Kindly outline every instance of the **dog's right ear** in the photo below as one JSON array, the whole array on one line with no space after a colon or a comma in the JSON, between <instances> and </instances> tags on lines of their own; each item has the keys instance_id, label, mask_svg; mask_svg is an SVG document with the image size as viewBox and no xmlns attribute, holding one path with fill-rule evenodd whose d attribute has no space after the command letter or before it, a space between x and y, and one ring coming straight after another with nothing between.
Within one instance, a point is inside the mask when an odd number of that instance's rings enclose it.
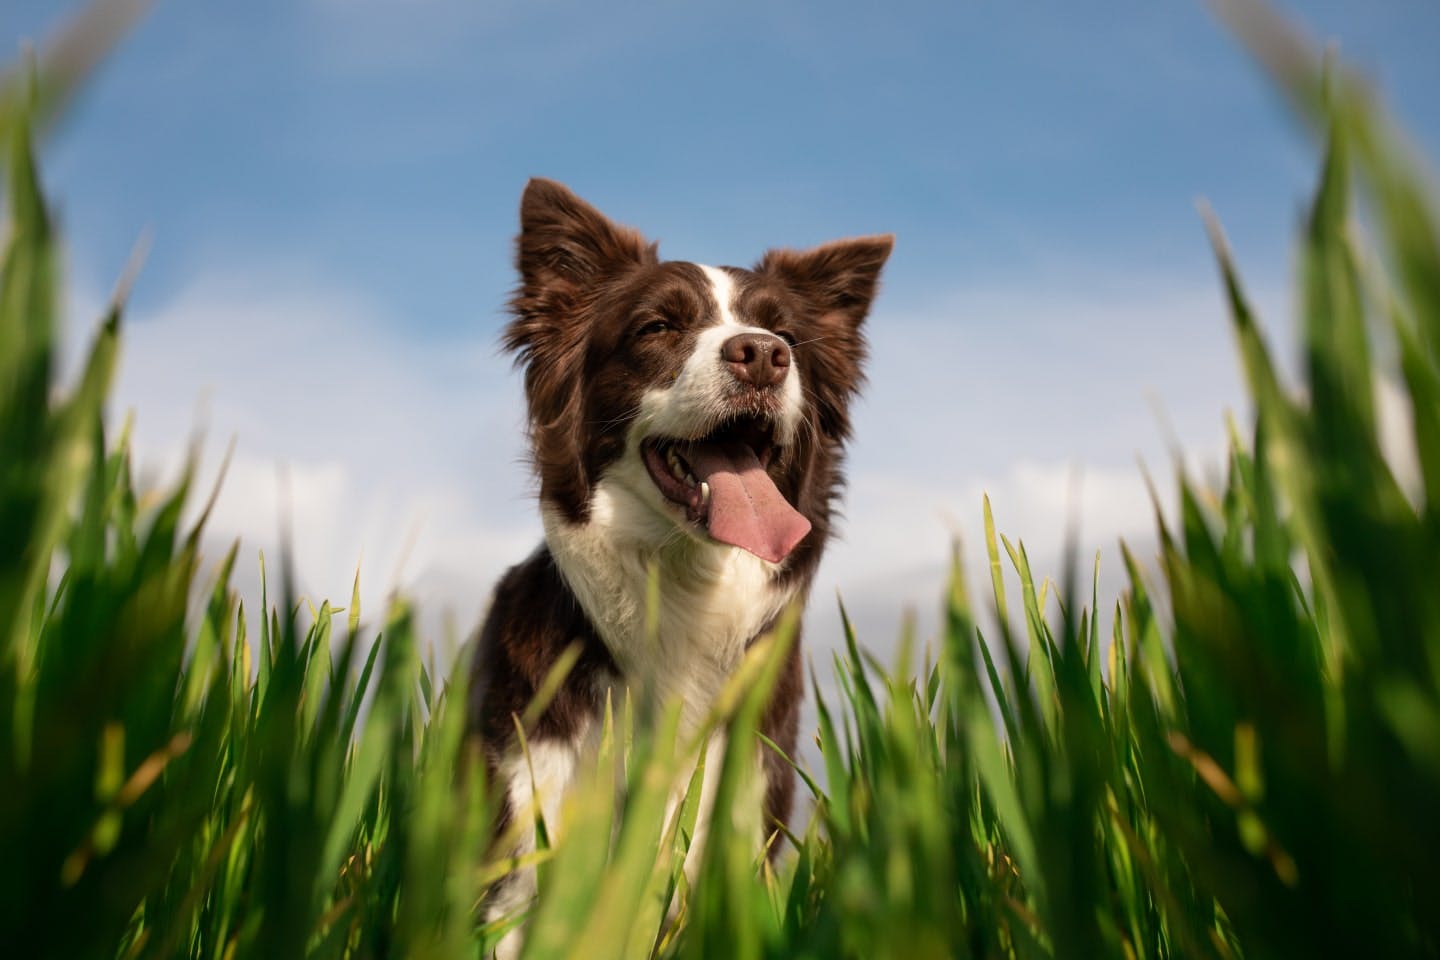
<instances>
[{"instance_id":1,"label":"dog's right ear","mask_svg":"<svg viewBox=\"0 0 1440 960\"><path fill-rule=\"evenodd\" d=\"M521 232L517 240L517 264L521 281L510 303L512 319L503 336L503 348L515 354L517 365L524 369L533 462L541 481L541 496L562 508L572 521L583 517L591 478L587 475L574 427L580 420L581 391L591 308L606 279L639 265L658 262L657 249L634 230L614 223L559 182L537 178L528 182L520 203Z\"/></svg>"},{"instance_id":2,"label":"dog's right ear","mask_svg":"<svg viewBox=\"0 0 1440 960\"><path fill-rule=\"evenodd\" d=\"M536 177L527 183L520 204L521 231L517 239L517 264L521 281L510 302L512 320L503 335L503 347L516 355L516 364L525 368L532 416L547 421L556 417L569 398L564 395L579 373L586 342L588 312L603 280L640 264L657 262L657 250L635 230L615 224L560 183Z\"/></svg>"},{"instance_id":3,"label":"dog's right ear","mask_svg":"<svg viewBox=\"0 0 1440 960\"><path fill-rule=\"evenodd\" d=\"M582 291L601 279L632 266L657 261L657 250L635 230L616 224L559 182L534 177L528 183L522 196L520 210L521 231L518 239L517 264L522 279L522 292L537 294L545 289L557 293Z\"/></svg>"}]
</instances>

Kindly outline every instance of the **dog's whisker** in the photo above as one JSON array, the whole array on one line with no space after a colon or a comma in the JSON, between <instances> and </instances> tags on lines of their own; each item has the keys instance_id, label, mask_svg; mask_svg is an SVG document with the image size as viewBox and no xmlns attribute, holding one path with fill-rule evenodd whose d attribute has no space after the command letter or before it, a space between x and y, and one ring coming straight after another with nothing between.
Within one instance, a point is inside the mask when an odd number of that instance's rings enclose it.
<instances>
[{"instance_id":1,"label":"dog's whisker","mask_svg":"<svg viewBox=\"0 0 1440 960\"><path fill-rule=\"evenodd\" d=\"M584 421L585 425L596 426L610 426L626 422L637 418L641 411L638 406L629 412L608 420L588 421Z\"/></svg>"}]
</instances>

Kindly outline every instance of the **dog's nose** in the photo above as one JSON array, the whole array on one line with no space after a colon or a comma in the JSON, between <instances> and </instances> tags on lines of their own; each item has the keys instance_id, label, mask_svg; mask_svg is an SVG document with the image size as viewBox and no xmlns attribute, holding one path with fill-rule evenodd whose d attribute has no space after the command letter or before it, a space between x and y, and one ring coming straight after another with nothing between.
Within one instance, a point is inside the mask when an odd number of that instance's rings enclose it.
<instances>
[{"instance_id":1,"label":"dog's nose","mask_svg":"<svg viewBox=\"0 0 1440 960\"><path fill-rule=\"evenodd\" d=\"M732 337L723 344L721 352L722 358L735 377L742 382L763 388L777 385L784 380L791 362L791 352L785 341L774 335L762 333L744 333Z\"/></svg>"}]
</instances>

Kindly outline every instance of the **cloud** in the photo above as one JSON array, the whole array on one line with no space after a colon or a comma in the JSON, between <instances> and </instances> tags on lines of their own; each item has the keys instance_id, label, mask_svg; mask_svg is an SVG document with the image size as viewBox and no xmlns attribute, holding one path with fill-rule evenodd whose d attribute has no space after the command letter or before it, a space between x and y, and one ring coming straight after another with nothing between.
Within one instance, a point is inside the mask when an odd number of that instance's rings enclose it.
<instances>
[{"instance_id":1,"label":"cloud","mask_svg":"<svg viewBox=\"0 0 1440 960\"><path fill-rule=\"evenodd\" d=\"M1155 505L1139 466L1098 467L1074 460L1026 461L1003 465L961 479L955 486L936 486L914 476L861 472L852 479L843 541L830 550L812 602L811 634L821 645L838 647L839 623L833 598L841 596L863 642L879 651L890 649L905 611L915 615L919 639L924 643L937 636L952 547L958 541L971 595L980 615L989 615L990 583L982 520L984 496L990 497L998 533L1026 551L1037 583L1046 578L1059 582L1067 562L1073 558L1086 585L1097 550L1102 553L1102 584L1114 597L1122 583L1118 541L1126 540L1144 557L1155 537ZM1174 516L1174 483L1161 482L1156 492L1163 512ZM1003 569L1017 591L1019 586L1001 545Z\"/></svg>"},{"instance_id":2,"label":"cloud","mask_svg":"<svg viewBox=\"0 0 1440 960\"><path fill-rule=\"evenodd\" d=\"M905 611L912 612L921 645L938 639L952 541L959 535L973 603L983 624L992 603L981 518L982 496L990 495L998 530L1025 546L1037 580L1062 578L1072 532L1087 600L1091 561L1101 551L1100 603L1108 611L1125 583L1116 543L1124 537L1144 563L1155 553L1152 499L1139 463L1149 465L1164 509L1172 515L1177 450L1191 475L1215 476L1224 453L1223 411L1244 408L1222 304L1211 292L1156 289L1067 292L1037 284L1031 290L969 291L905 311L881 308L871 321L870 383L857 414L840 538L828 548L807 612L804 643L832 703L831 656L844 645L836 598L842 596L861 643L889 662ZM252 605L257 600L256 553L262 547L275 571L281 511L289 504L298 587L312 599L348 603L352 576L360 564L364 618L373 625L396 585L417 600L422 637L451 654L443 627L447 611L461 640L476 626L499 573L532 550L541 537L523 456L521 386L488 337L420 339L356 292L270 266L204 273L164 303L129 318L113 415L134 409L136 460L152 479L173 478L197 428L206 436L201 489L207 489L232 436L236 449L210 525L215 560L233 537L243 540L236 583ZM813 766L814 702L808 698L802 714L802 759ZM1261 295L1262 316L1283 317L1284 297ZM1012 617L1020 604L1017 577L1006 572ZM76 298L80 318L96 316L95 299Z\"/></svg>"},{"instance_id":3,"label":"cloud","mask_svg":"<svg viewBox=\"0 0 1440 960\"><path fill-rule=\"evenodd\" d=\"M1198 476L1213 476L1224 457L1224 411L1248 409L1238 373L1220 292L1096 278L1066 288L1039 278L1029 289L970 289L902 310L887 311L884 300L869 324L872 353L869 383L858 411L842 542L828 552L823 579L857 608L890 611L887 622L867 625L886 643L907 603L923 613L937 610L952 539L960 535L971 574L985 572L980 501L989 493L999 530L1026 544L1036 576L1059 576L1072 523L1084 558L1124 537L1138 541L1153 534L1153 509L1141 464L1152 473L1163 504L1171 502L1177 456ZM1256 298L1276 340L1284 334L1285 295L1263 290ZM937 623L933 616L923 616L921 627Z\"/></svg>"},{"instance_id":4,"label":"cloud","mask_svg":"<svg viewBox=\"0 0 1440 960\"><path fill-rule=\"evenodd\" d=\"M524 5L516 2L469 3L462 0L312 0L301 9L313 19L318 32L326 38L316 51L327 64L365 73L433 67L441 55L456 56L483 31L503 25L522 11Z\"/></svg>"},{"instance_id":5,"label":"cloud","mask_svg":"<svg viewBox=\"0 0 1440 960\"><path fill-rule=\"evenodd\" d=\"M1414 505L1424 502L1423 475L1414 439L1414 413L1408 394L1397 379L1391 375L1381 375L1375 379L1373 387L1380 449L1396 480Z\"/></svg>"},{"instance_id":6,"label":"cloud","mask_svg":"<svg viewBox=\"0 0 1440 960\"><path fill-rule=\"evenodd\" d=\"M518 385L490 342L480 339L424 343L407 336L399 323L350 292L261 272L205 274L155 310L132 314L126 324L120 376L111 404L112 420L134 410L134 449L142 477L153 483L174 480L196 433L204 436L200 490L209 490L232 437L235 451L208 528L212 541L243 540L242 564L253 564L256 551L264 548L275 570L282 514L290 513L297 581L312 597L347 602L356 565L362 565L364 607L374 613L395 585L451 608L466 625L477 618L496 576L537 542L540 529L528 502ZM91 317L94 298L78 297L76 316Z\"/></svg>"},{"instance_id":7,"label":"cloud","mask_svg":"<svg viewBox=\"0 0 1440 960\"><path fill-rule=\"evenodd\" d=\"M274 570L281 515L289 504L297 579L309 596L346 602L359 564L368 620L395 585L416 596L433 630L447 608L463 633L476 624L498 574L530 552L540 537L523 450L520 382L488 337L419 338L356 292L272 267L206 272L161 304L130 317L113 413L135 410L136 461L153 481L175 476L197 429L205 436L201 489L209 485L232 437L236 449L209 528L216 543L242 539L242 568L264 548ZM841 638L833 597L843 595L866 643L883 651L891 645L904 609L919 611L922 642L934 635L952 541L958 533L978 596L989 593L980 519L982 495L990 494L1000 531L1026 544L1036 576L1058 578L1072 527L1086 568L1096 549L1107 548L1106 583L1118 584L1117 538L1146 543L1153 532L1153 510L1138 461L1151 465L1163 499L1171 497L1173 448L1190 451L1193 469L1221 461L1223 409L1243 405L1218 296L1172 291L1088 298L1039 287L1026 291L974 291L905 313L880 311L871 321L871 382L857 417L841 539L829 549L813 598L807 639L822 665ZM1169 426L1159 423L1146 391L1159 395Z\"/></svg>"},{"instance_id":8,"label":"cloud","mask_svg":"<svg viewBox=\"0 0 1440 960\"><path fill-rule=\"evenodd\" d=\"M317 41L311 51L323 73L339 78L393 81L403 78L441 78L463 83L470 98L487 95L463 78L491 77L497 86L491 97L515 98L516 77L523 77L527 95L537 87L561 89L578 75L614 74L613 61L618 52L635 46L658 31L657 17L620 16L616 10L557 0L543 2L446 0L314 0L299 8ZM678 11L663 11L662 22Z\"/></svg>"}]
</instances>

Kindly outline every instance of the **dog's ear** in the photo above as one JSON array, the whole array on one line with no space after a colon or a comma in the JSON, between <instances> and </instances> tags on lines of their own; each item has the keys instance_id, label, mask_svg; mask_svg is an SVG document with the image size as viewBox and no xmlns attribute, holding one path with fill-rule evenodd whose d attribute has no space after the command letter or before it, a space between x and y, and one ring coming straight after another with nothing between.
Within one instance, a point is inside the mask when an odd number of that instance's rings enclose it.
<instances>
[{"instance_id":1,"label":"dog's ear","mask_svg":"<svg viewBox=\"0 0 1440 960\"><path fill-rule=\"evenodd\" d=\"M894 235L876 235L830 242L806 251L774 250L767 252L755 268L755 272L775 278L805 300L815 312L816 319L857 329L865 317L878 287L879 274L893 247Z\"/></svg>"},{"instance_id":2,"label":"dog's ear","mask_svg":"<svg viewBox=\"0 0 1440 960\"><path fill-rule=\"evenodd\" d=\"M616 224L559 182L536 177L529 181L522 196L520 210L521 231L517 243L517 263L524 291L537 294L546 288L554 292L583 290L606 276L639 264L656 262L656 246L648 243L636 230Z\"/></svg>"},{"instance_id":3,"label":"dog's ear","mask_svg":"<svg viewBox=\"0 0 1440 960\"><path fill-rule=\"evenodd\" d=\"M521 281L511 301L512 320L503 335L503 346L524 370L534 465L541 480L541 496L563 508L574 519L579 519L589 498L589 485L576 428L587 347L590 313L604 280L633 267L658 261L657 249L634 230L616 224L558 182L536 178L527 183L520 207L521 231L517 239L517 264Z\"/></svg>"},{"instance_id":4,"label":"dog's ear","mask_svg":"<svg viewBox=\"0 0 1440 960\"><path fill-rule=\"evenodd\" d=\"M875 235L831 242L809 250L769 250L756 265L754 272L779 283L804 304L806 327L802 335L818 369L829 371L830 375L811 379L810 388L819 409L821 430L838 441L849 436L848 402L864 380L863 367L867 352L862 326L878 288L879 275L894 245L893 235Z\"/></svg>"},{"instance_id":5,"label":"dog's ear","mask_svg":"<svg viewBox=\"0 0 1440 960\"><path fill-rule=\"evenodd\" d=\"M656 248L635 231L615 224L563 185L547 179L530 179L521 198L521 231L517 239L517 264L521 281L510 302L512 319L501 340L505 349L516 354L516 364L526 369L532 416L542 421L554 420L567 400L555 388L572 386L583 360L590 309L604 279L631 267L658 259Z\"/></svg>"}]
</instances>

